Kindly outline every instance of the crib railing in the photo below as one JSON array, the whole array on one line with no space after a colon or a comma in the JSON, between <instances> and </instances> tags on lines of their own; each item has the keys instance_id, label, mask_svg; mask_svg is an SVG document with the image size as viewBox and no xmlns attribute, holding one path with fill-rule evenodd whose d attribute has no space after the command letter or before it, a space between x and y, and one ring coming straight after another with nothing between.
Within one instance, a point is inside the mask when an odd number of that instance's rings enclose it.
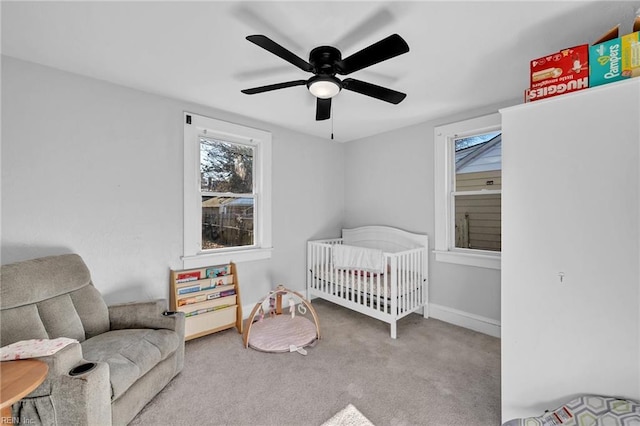
<instances>
[{"instance_id":1,"label":"crib railing","mask_svg":"<svg viewBox=\"0 0 640 426\"><path fill-rule=\"evenodd\" d=\"M342 244L342 238L313 241L308 243L307 252L307 281L309 296L318 295L348 306L365 307L377 314L373 316L389 315L395 318L400 318L423 306L426 301L426 248L418 248L396 253L383 253L387 270L381 274L375 274L364 271L334 269L332 258L332 249L335 244Z\"/></svg>"}]
</instances>

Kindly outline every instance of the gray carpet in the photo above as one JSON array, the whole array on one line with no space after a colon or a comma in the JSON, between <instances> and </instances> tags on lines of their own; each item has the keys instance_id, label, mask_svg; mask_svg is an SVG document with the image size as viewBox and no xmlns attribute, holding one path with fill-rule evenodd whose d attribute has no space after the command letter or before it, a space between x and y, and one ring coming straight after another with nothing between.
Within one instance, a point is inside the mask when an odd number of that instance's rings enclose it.
<instances>
[{"instance_id":1,"label":"gray carpet","mask_svg":"<svg viewBox=\"0 0 640 426\"><path fill-rule=\"evenodd\" d=\"M500 339L413 314L398 322L398 340L390 339L387 324L323 301L314 301L313 305L318 313L322 338L315 347L307 348L309 355L264 353L243 347L241 336L233 329L186 342L185 369L132 421L131 425L320 425L351 403L376 426L391 425L432 425L495 426L500 424Z\"/></svg>"}]
</instances>

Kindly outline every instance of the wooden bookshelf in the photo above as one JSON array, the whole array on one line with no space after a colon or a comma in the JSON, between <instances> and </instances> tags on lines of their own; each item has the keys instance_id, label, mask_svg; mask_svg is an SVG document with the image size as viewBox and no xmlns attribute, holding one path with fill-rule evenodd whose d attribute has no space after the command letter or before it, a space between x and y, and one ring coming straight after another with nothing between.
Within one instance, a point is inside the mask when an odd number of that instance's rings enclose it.
<instances>
[{"instance_id":1,"label":"wooden bookshelf","mask_svg":"<svg viewBox=\"0 0 640 426\"><path fill-rule=\"evenodd\" d=\"M172 311L185 312L185 341L231 328L236 327L240 334L243 330L241 299L236 264L232 263L202 268L170 271L170 302Z\"/></svg>"}]
</instances>

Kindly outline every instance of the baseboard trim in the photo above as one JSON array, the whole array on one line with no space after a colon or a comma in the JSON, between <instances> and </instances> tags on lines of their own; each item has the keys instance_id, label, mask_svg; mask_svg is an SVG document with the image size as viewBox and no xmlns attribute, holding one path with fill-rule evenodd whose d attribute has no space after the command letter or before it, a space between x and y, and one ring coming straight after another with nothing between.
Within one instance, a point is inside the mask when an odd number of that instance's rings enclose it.
<instances>
[{"instance_id":1,"label":"baseboard trim","mask_svg":"<svg viewBox=\"0 0 640 426\"><path fill-rule=\"evenodd\" d=\"M429 308L428 317L433 318L495 337L501 338L501 325L500 321L477 315L452 308L432 303L428 303L428 310ZM255 304L243 305L243 319L247 319L255 305Z\"/></svg>"},{"instance_id":2,"label":"baseboard trim","mask_svg":"<svg viewBox=\"0 0 640 426\"><path fill-rule=\"evenodd\" d=\"M254 303L255 304L246 305L242 305L242 308L243 320L246 320L249 316L254 308L256 304Z\"/></svg>"},{"instance_id":3,"label":"baseboard trim","mask_svg":"<svg viewBox=\"0 0 640 426\"><path fill-rule=\"evenodd\" d=\"M501 338L501 326L499 321L473 314L448 307L431 303L429 303L429 317L469 329L498 338Z\"/></svg>"}]
</instances>

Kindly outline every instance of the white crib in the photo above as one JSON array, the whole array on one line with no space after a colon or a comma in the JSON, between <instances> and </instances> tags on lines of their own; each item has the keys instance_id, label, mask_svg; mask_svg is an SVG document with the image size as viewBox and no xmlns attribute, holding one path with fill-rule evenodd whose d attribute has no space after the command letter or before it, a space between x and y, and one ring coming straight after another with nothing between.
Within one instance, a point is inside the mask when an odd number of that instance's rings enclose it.
<instances>
[{"instance_id":1,"label":"white crib","mask_svg":"<svg viewBox=\"0 0 640 426\"><path fill-rule=\"evenodd\" d=\"M307 247L307 298L318 297L375 318L390 324L391 338L397 338L397 321L409 314L423 308L423 316L428 319L428 236L385 226L365 226L342 230L342 238L309 241ZM386 267L386 272L376 274L357 269L347 270L334 268L332 250L336 244L341 244L383 250Z\"/></svg>"}]
</instances>

